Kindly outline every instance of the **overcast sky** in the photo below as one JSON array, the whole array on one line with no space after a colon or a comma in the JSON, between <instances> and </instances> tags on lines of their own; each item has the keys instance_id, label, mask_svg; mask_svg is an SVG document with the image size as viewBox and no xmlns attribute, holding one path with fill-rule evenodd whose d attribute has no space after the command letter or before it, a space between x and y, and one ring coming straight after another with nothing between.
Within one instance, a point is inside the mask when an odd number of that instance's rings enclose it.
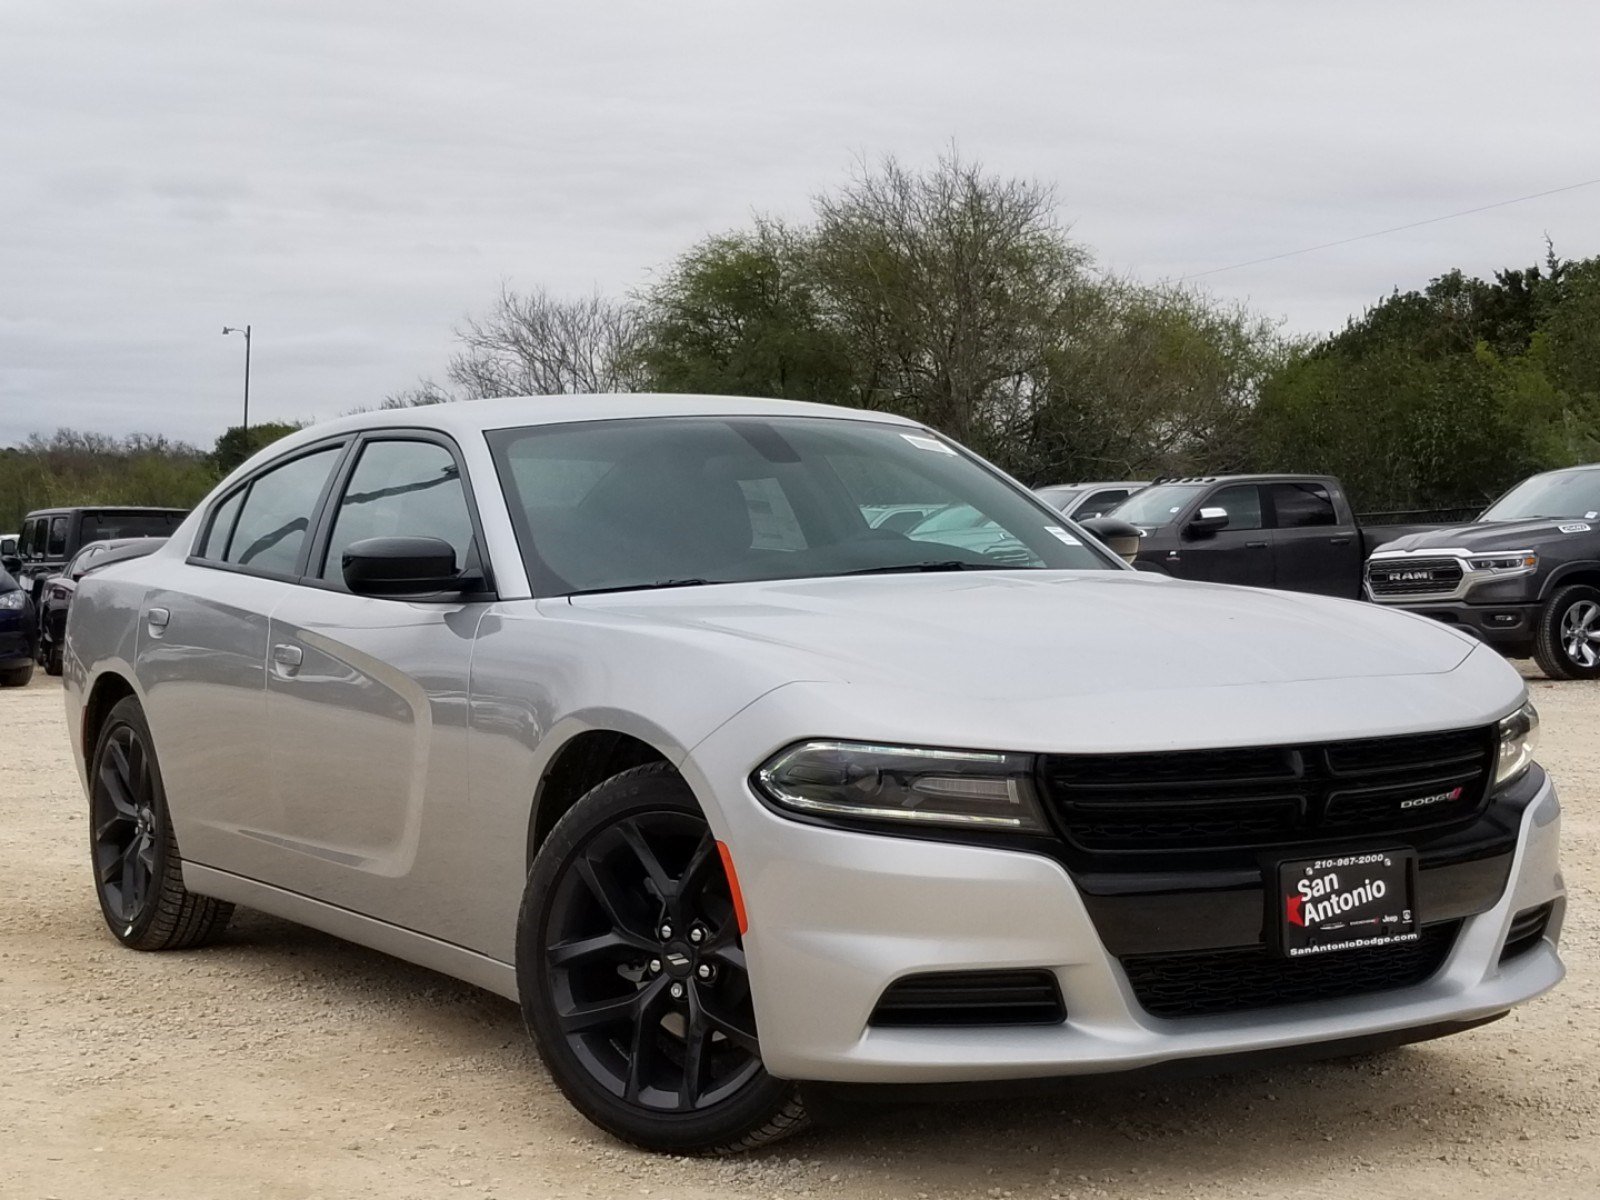
<instances>
[{"instance_id":1,"label":"overcast sky","mask_svg":"<svg viewBox=\"0 0 1600 1200\"><path fill-rule=\"evenodd\" d=\"M453 324L491 300L501 283L623 294L700 236L744 223L753 211L804 217L812 195L841 181L859 157L928 162L951 142L993 170L1056 183L1064 216L1105 266L1150 279L1185 275L1600 177L1600 4L1102 2L1098 3L596 0L558 5L536 2L38 0L5 4L0 28L0 445L55 426L163 433L207 444L238 418L243 345L223 324L255 326L252 419L310 419L370 403L445 365ZM1328 331L1393 287L1411 288L1456 265L1477 273L1538 260L1546 232L1566 257L1600 254L1600 185L1205 279L1301 331Z\"/></svg>"}]
</instances>

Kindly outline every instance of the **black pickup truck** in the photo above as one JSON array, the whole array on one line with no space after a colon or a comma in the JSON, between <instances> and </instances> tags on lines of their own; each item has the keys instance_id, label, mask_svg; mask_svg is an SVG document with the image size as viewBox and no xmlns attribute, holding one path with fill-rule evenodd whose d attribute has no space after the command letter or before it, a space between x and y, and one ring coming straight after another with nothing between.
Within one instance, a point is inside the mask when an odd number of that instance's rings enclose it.
<instances>
[{"instance_id":1,"label":"black pickup truck","mask_svg":"<svg viewBox=\"0 0 1600 1200\"><path fill-rule=\"evenodd\" d=\"M1534 657L1548 676L1557 679L1600 679L1600 463L1539 474L1523 481L1492 504L1472 523L1438 528L1393 540L1368 558L1365 589L1371 600L1455 624L1512 657Z\"/></svg>"},{"instance_id":2,"label":"black pickup truck","mask_svg":"<svg viewBox=\"0 0 1600 1200\"><path fill-rule=\"evenodd\" d=\"M1164 479L1129 497L1102 519L1135 525L1141 535L1133 561L1137 568L1189 579L1316 593L1354 599L1363 595L1362 565L1372 551L1391 540L1435 526L1409 525L1359 526L1338 480L1328 476L1261 474Z\"/></svg>"}]
</instances>

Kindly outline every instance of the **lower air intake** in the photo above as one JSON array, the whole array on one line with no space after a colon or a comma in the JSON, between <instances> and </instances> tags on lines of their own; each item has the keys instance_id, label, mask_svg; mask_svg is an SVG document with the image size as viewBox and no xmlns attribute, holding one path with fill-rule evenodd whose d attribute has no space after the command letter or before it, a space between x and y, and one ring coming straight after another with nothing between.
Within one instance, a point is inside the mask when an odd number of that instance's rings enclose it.
<instances>
[{"instance_id":1,"label":"lower air intake","mask_svg":"<svg viewBox=\"0 0 1600 1200\"><path fill-rule=\"evenodd\" d=\"M1061 1024L1067 1015L1054 974L1040 970L925 973L897 980L881 997L868 1023L878 1027L1001 1026Z\"/></svg>"},{"instance_id":2,"label":"lower air intake","mask_svg":"<svg viewBox=\"0 0 1600 1200\"><path fill-rule=\"evenodd\" d=\"M1441 968L1456 940L1460 922L1449 922L1423 928L1419 941L1395 946L1334 952L1291 961L1262 946L1128 956L1120 959L1139 1004L1153 1016L1175 1018L1231 1013L1380 992L1424 983Z\"/></svg>"},{"instance_id":3,"label":"lower air intake","mask_svg":"<svg viewBox=\"0 0 1600 1200\"><path fill-rule=\"evenodd\" d=\"M1503 963L1533 949L1542 941L1554 908L1553 901L1520 912L1514 917L1499 961Z\"/></svg>"}]
</instances>

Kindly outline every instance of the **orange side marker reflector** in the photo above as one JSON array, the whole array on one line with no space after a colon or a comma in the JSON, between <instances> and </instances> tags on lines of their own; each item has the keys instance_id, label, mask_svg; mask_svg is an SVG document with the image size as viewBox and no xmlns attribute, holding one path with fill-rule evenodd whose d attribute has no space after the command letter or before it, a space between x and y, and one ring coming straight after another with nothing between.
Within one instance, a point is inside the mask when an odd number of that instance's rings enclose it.
<instances>
[{"instance_id":1,"label":"orange side marker reflector","mask_svg":"<svg viewBox=\"0 0 1600 1200\"><path fill-rule=\"evenodd\" d=\"M729 849L725 843L718 841L717 845L729 887L735 914L740 934L744 935L748 930L748 920L741 888Z\"/></svg>"}]
</instances>

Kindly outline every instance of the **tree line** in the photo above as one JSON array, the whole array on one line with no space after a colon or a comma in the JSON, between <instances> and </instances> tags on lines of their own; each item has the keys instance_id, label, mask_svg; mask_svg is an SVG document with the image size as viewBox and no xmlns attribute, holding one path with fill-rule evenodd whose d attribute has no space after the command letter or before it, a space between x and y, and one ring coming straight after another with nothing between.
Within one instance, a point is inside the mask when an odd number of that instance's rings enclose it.
<instances>
[{"instance_id":1,"label":"tree line","mask_svg":"<svg viewBox=\"0 0 1600 1200\"><path fill-rule=\"evenodd\" d=\"M842 404L911 416L962 440L1028 484L1257 469L1339 474L1362 510L1476 507L1528 473L1600 458L1600 258L1561 260L1548 245L1542 263L1477 279L1452 270L1418 290L1390 294L1326 338L1289 337L1279 322L1193 287L1128 279L1102 270L1061 220L1055 189L1034 180L999 177L953 154L921 172L887 159L817 197L806 222L761 217L691 246L631 295L571 298L509 287L455 330L456 349L439 380L422 380L383 399L386 408L501 395L620 391L750 394ZM30 507L69 502L193 503L220 474L293 425L228 431L210 453L154 437L117 441L66 431L0 453L0 528Z\"/></svg>"}]
</instances>

